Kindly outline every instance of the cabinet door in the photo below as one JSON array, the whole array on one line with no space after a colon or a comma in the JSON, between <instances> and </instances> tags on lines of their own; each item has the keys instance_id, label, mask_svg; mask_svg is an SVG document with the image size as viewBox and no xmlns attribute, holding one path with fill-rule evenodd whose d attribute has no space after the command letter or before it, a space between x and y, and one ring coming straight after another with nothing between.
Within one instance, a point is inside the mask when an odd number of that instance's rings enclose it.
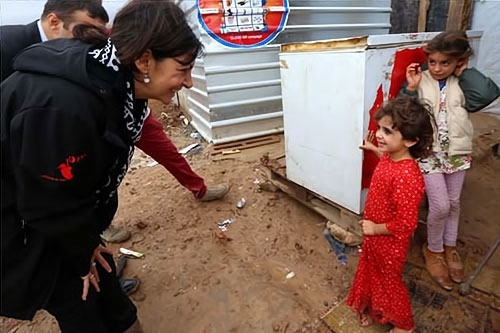
<instances>
[{"instance_id":1,"label":"cabinet door","mask_svg":"<svg viewBox=\"0 0 500 333\"><path fill-rule=\"evenodd\" d=\"M359 146L363 138L364 110L365 55L363 50L349 52L331 51L280 54L284 118L287 177L294 182L356 213L361 213L361 203L362 153Z\"/></svg>"}]
</instances>

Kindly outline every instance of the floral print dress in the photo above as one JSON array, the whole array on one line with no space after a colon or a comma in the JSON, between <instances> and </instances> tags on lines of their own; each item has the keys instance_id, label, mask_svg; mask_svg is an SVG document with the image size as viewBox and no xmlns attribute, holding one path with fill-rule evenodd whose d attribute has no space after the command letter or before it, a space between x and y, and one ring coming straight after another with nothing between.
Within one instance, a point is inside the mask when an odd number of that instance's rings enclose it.
<instances>
[{"instance_id":1,"label":"floral print dress","mask_svg":"<svg viewBox=\"0 0 500 333\"><path fill-rule=\"evenodd\" d=\"M419 163L421 170L424 174L440 173L449 174L459 171L469 169L471 165L472 156L468 155L459 155L449 156L448 151L450 143L447 119L446 94L446 80L444 80L439 82L440 86L440 97L439 110L436 119L438 131L437 136L439 144L440 150L435 152L433 156L420 160Z\"/></svg>"}]
</instances>

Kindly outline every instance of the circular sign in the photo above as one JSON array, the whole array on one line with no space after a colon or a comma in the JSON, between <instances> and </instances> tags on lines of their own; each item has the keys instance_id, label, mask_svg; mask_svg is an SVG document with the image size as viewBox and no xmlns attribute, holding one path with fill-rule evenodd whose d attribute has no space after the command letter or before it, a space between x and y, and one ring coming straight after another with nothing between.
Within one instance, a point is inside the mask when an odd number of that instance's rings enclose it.
<instances>
[{"instance_id":1,"label":"circular sign","mask_svg":"<svg viewBox=\"0 0 500 333\"><path fill-rule=\"evenodd\" d=\"M223 45L234 48L251 48L265 45L271 42L283 29L286 23L289 11L288 0L197 0L198 14L199 21L204 30L214 39Z\"/></svg>"}]
</instances>

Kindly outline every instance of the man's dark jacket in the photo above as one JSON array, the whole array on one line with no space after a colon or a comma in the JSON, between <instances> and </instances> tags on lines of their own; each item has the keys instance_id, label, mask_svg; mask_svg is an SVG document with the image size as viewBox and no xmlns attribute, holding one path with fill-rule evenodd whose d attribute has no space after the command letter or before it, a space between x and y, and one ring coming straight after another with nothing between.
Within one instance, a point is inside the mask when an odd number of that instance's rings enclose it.
<instances>
[{"instance_id":1,"label":"man's dark jacket","mask_svg":"<svg viewBox=\"0 0 500 333\"><path fill-rule=\"evenodd\" d=\"M17 55L24 49L34 44L42 42L37 24L37 20L31 23L26 25L14 25L0 26L0 84L6 78L14 72L13 67L13 63L16 55Z\"/></svg>"},{"instance_id":2,"label":"man's dark jacket","mask_svg":"<svg viewBox=\"0 0 500 333\"><path fill-rule=\"evenodd\" d=\"M90 46L72 39L59 39L30 46L15 58L14 66L15 72L2 82L0 89L1 190L1 280L0 315L22 319L31 319L36 311L46 305L63 262L71 265L76 276L85 276L89 272L92 253L100 241L99 234L109 225L117 207L116 195L110 200L102 197L101 189L114 180L109 178L109 170L128 157L129 149L133 144L126 134L123 118L123 106L125 99L125 80L121 75L104 70L100 64L90 62L87 56Z\"/></svg>"}]
</instances>

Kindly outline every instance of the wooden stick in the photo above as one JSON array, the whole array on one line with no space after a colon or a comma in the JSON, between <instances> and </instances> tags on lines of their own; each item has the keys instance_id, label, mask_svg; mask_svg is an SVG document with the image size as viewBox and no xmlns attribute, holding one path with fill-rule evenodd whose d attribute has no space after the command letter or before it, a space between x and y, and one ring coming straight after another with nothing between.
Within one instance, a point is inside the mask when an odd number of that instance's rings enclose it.
<instances>
[{"instance_id":1,"label":"wooden stick","mask_svg":"<svg viewBox=\"0 0 500 333\"><path fill-rule=\"evenodd\" d=\"M420 0L419 5L418 27L417 30L419 32L424 32L426 31L427 19L427 14L430 4L430 0Z\"/></svg>"},{"instance_id":2,"label":"wooden stick","mask_svg":"<svg viewBox=\"0 0 500 333\"><path fill-rule=\"evenodd\" d=\"M468 28L471 11L472 4L472 0L450 0L448 12L447 24L446 26L447 30L465 30Z\"/></svg>"}]
</instances>

